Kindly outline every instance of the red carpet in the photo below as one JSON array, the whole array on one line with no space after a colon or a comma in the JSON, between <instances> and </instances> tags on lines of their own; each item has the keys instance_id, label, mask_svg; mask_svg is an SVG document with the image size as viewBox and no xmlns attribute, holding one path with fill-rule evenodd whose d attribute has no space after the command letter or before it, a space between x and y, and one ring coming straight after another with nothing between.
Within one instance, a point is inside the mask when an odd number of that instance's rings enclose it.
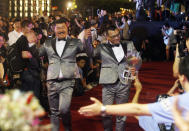
<instances>
[{"instance_id":1,"label":"red carpet","mask_svg":"<svg viewBox=\"0 0 189 131\"><path fill-rule=\"evenodd\" d=\"M141 93L139 101L141 103L145 103L154 102L157 95L166 93L172 86L174 83L174 79L172 76L172 62L150 62L146 63L143 63L143 65L139 73L139 77L142 83L143 87L142 93ZM73 131L103 131L103 128L101 122L101 117L86 118L78 114L77 110L82 106L84 106L90 104L89 98L92 96L98 98L100 101L102 96L101 91L101 86L98 86L87 92L84 96L78 97L74 97L72 103L71 107L72 117L72 123ZM126 131L142 131L142 130L138 125L138 123L136 119L132 117L128 117L126 123ZM134 88L131 88L130 100L131 100L133 96L135 91ZM45 119L42 123L49 123L49 119ZM61 126L61 131L64 131L62 125Z\"/></svg>"}]
</instances>

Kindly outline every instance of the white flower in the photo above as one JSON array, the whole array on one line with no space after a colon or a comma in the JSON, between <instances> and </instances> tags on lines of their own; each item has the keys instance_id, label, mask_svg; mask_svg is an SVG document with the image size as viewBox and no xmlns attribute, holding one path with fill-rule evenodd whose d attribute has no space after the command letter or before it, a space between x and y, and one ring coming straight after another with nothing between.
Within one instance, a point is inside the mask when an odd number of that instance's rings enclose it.
<instances>
[{"instance_id":1,"label":"white flower","mask_svg":"<svg viewBox=\"0 0 189 131\"><path fill-rule=\"evenodd\" d=\"M27 93L22 93L18 90L14 90L7 92L7 93L0 97L0 129L3 131L7 131L11 130L18 131L31 131L35 126L38 127L38 125L32 125L34 120L36 119L36 112L40 112L44 112L44 111L40 105L38 100L33 95L31 92ZM42 114L44 113L40 113Z\"/></svg>"}]
</instances>

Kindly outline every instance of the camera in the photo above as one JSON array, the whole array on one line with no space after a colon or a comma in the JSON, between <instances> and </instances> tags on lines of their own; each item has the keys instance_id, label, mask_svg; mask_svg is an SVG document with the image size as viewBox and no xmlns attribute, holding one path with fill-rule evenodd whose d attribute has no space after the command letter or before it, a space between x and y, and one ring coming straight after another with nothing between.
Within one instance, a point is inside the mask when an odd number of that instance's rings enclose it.
<instances>
[{"instance_id":1,"label":"camera","mask_svg":"<svg viewBox=\"0 0 189 131\"><path fill-rule=\"evenodd\" d=\"M163 100L168 99L166 98L171 97L167 94L159 94L158 96L157 94L156 101L157 102L161 102Z\"/></svg>"}]
</instances>

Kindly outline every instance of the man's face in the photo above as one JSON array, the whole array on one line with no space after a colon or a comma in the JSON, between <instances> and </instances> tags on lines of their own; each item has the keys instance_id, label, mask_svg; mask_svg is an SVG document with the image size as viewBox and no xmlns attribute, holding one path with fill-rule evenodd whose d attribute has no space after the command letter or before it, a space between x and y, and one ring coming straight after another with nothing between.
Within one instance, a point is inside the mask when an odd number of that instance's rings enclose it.
<instances>
[{"instance_id":1,"label":"man's face","mask_svg":"<svg viewBox=\"0 0 189 131\"><path fill-rule=\"evenodd\" d=\"M78 66L81 68L85 68L84 67L86 63L86 61L82 59L78 62Z\"/></svg>"},{"instance_id":2,"label":"man's face","mask_svg":"<svg viewBox=\"0 0 189 131\"><path fill-rule=\"evenodd\" d=\"M68 29L65 23L59 23L61 24L57 24L56 23L55 30L56 37L62 39L62 38L66 38L66 37L68 34Z\"/></svg>"},{"instance_id":3,"label":"man's face","mask_svg":"<svg viewBox=\"0 0 189 131\"><path fill-rule=\"evenodd\" d=\"M37 37L35 33L34 32L30 32L26 34L27 39L29 43L36 43L37 41Z\"/></svg>"},{"instance_id":4,"label":"man's face","mask_svg":"<svg viewBox=\"0 0 189 131\"><path fill-rule=\"evenodd\" d=\"M56 16L55 19L58 20L60 19L60 16Z\"/></svg>"},{"instance_id":5,"label":"man's face","mask_svg":"<svg viewBox=\"0 0 189 131\"><path fill-rule=\"evenodd\" d=\"M108 32L108 36L107 37L108 41L109 41L113 44L119 44L120 42L120 34L118 29L114 29L116 30L109 30Z\"/></svg>"},{"instance_id":6,"label":"man's face","mask_svg":"<svg viewBox=\"0 0 189 131\"><path fill-rule=\"evenodd\" d=\"M15 30L18 32L22 31L21 30L21 22L19 21L20 22L15 22L13 26L14 27L14 31Z\"/></svg>"},{"instance_id":7,"label":"man's face","mask_svg":"<svg viewBox=\"0 0 189 131\"><path fill-rule=\"evenodd\" d=\"M34 26L31 22L29 25L24 27L22 30L24 33L29 33L34 27Z\"/></svg>"},{"instance_id":8,"label":"man's face","mask_svg":"<svg viewBox=\"0 0 189 131\"><path fill-rule=\"evenodd\" d=\"M103 13L105 14L103 15L107 15L107 11L105 9Z\"/></svg>"}]
</instances>

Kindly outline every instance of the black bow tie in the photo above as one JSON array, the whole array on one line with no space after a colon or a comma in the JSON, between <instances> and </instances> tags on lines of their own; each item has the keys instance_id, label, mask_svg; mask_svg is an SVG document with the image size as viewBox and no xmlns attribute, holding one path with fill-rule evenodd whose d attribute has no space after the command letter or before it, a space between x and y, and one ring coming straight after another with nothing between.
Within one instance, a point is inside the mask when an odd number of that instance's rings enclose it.
<instances>
[{"instance_id":1,"label":"black bow tie","mask_svg":"<svg viewBox=\"0 0 189 131\"><path fill-rule=\"evenodd\" d=\"M66 41L66 38L65 38L60 39L59 37L58 41Z\"/></svg>"},{"instance_id":2,"label":"black bow tie","mask_svg":"<svg viewBox=\"0 0 189 131\"><path fill-rule=\"evenodd\" d=\"M114 47L119 47L121 45L119 44L111 44L109 45L113 48Z\"/></svg>"}]
</instances>

